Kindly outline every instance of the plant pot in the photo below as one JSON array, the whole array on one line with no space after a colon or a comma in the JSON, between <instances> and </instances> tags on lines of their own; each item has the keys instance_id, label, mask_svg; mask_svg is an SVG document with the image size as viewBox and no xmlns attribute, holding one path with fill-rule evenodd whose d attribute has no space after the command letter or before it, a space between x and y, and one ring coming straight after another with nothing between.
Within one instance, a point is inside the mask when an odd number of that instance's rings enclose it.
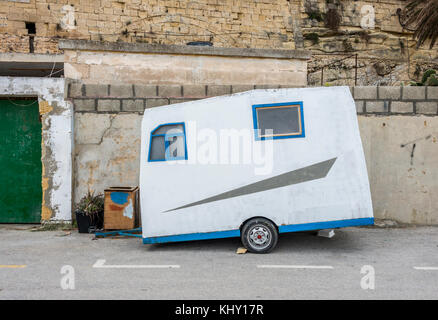
<instances>
[{"instance_id":1,"label":"plant pot","mask_svg":"<svg viewBox=\"0 0 438 320\"><path fill-rule=\"evenodd\" d=\"M93 220L88 216L84 214L80 211L76 211L75 213L76 215L76 219L78 227L78 232L81 233L91 233L97 229L102 229L103 225L103 212L96 215L93 219Z\"/></svg>"}]
</instances>

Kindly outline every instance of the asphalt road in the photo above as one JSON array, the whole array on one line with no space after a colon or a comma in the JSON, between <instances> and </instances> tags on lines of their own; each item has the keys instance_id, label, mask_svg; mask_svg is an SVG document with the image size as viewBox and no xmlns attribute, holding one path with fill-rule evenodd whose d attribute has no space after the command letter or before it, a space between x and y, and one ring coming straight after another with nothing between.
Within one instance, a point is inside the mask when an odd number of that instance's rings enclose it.
<instances>
[{"instance_id":1,"label":"asphalt road","mask_svg":"<svg viewBox=\"0 0 438 320\"><path fill-rule=\"evenodd\" d=\"M247 254L236 254L236 249L241 246L239 239L226 239L155 245L143 245L139 238L109 238L94 240L92 235L54 231L31 232L24 226L0 225L0 299L332 299L438 299L438 227L380 228L349 228L337 230L334 238L323 238L305 233L281 235L276 251L265 255Z\"/></svg>"}]
</instances>

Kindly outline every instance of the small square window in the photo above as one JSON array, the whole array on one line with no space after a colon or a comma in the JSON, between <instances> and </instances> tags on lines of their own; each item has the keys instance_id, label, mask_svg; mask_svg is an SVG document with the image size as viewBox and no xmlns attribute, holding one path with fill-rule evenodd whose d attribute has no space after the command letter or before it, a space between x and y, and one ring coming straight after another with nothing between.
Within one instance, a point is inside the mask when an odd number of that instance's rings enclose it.
<instances>
[{"instance_id":1,"label":"small square window","mask_svg":"<svg viewBox=\"0 0 438 320\"><path fill-rule=\"evenodd\" d=\"M165 143L164 136L152 136L151 139L151 145L150 149L149 158L150 160L157 161L164 160L165 158Z\"/></svg>"},{"instance_id":2,"label":"small square window","mask_svg":"<svg viewBox=\"0 0 438 320\"><path fill-rule=\"evenodd\" d=\"M149 152L149 158L148 156L149 162L158 161L182 160L187 159L187 155L184 123L178 123L174 124L167 124L161 125L154 129L151 133Z\"/></svg>"},{"instance_id":3,"label":"small square window","mask_svg":"<svg viewBox=\"0 0 438 320\"><path fill-rule=\"evenodd\" d=\"M255 134L256 140L273 139L292 138L305 137L303 107L302 102L295 102L293 103L267 104L259 105L253 105L253 115Z\"/></svg>"}]
</instances>

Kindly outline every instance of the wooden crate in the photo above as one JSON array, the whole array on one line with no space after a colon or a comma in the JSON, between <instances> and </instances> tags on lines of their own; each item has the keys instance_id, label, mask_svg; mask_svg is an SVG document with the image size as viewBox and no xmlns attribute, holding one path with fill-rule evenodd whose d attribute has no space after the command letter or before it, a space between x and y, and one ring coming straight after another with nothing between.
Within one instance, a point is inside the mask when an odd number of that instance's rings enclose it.
<instances>
[{"instance_id":1,"label":"wooden crate","mask_svg":"<svg viewBox=\"0 0 438 320\"><path fill-rule=\"evenodd\" d=\"M137 228L139 225L139 202L138 187L111 187L104 191L105 196L104 215L104 230L120 230Z\"/></svg>"}]
</instances>

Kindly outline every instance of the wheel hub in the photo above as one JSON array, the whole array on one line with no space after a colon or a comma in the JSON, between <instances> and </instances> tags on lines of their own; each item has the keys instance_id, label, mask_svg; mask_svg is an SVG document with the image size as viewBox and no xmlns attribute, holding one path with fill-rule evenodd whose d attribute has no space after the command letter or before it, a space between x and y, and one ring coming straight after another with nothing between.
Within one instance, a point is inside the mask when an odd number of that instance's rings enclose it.
<instances>
[{"instance_id":1,"label":"wheel hub","mask_svg":"<svg viewBox=\"0 0 438 320\"><path fill-rule=\"evenodd\" d=\"M248 239L251 244L256 247L260 248L260 249L268 246L270 242L271 237L270 232L268 229L262 226L254 226L250 231L248 234Z\"/></svg>"}]
</instances>

